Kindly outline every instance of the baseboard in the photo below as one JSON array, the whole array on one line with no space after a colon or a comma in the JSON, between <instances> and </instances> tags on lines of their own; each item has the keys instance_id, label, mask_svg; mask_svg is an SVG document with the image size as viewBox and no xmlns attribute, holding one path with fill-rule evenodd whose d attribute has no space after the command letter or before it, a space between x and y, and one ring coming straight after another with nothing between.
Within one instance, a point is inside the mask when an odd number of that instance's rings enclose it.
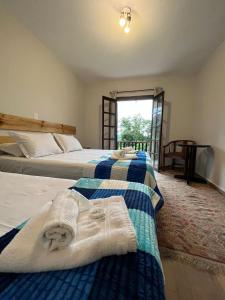
<instances>
[{"instance_id":1,"label":"baseboard","mask_svg":"<svg viewBox=\"0 0 225 300\"><path fill-rule=\"evenodd\" d=\"M201 176L202 177L206 180L208 184L212 186L214 188L224 196L225 196L225 190L224 190L220 187L214 183L210 180L206 178L205 178L197 173L197 175Z\"/></svg>"},{"instance_id":2,"label":"baseboard","mask_svg":"<svg viewBox=\"0 0 225 300\"><path fill-rule=\"evenodd\" d=\"M225 196L225 190L224 190L212 182L210 180L206 179L209 185L211 185L213 187L224 196Z\"/></svg>"},{"instance_id":3,"label":"baseboard","mask_svg":"<svg viewBox=\"0 0 225 300\"><path fill-rule=\"evenodd\" d=\"M206 180L208 184L214 188L224 196L225 196L225 190L220 187L214 183L210 180L204 177L198 173L195 173L199 176ZM164 168L163 166L159 172L162 171L170 171L168 170L172 171L171 170L175 171L179 171L182 169L178 167L179 168L175 167L174 169L171 169L171 166L165 166Z\"/></svg>"}]
</instances>

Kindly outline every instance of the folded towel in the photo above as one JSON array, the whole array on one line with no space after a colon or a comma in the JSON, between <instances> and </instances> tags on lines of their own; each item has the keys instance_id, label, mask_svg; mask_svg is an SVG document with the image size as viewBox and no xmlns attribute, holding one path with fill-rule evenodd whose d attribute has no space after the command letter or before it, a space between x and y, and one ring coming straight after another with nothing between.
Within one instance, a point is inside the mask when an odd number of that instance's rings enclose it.
<instances>
[{"instance_id":1,"label":"folded towel","mask_svg":"<svg viewBox=\"0 0 225 300\"><path fill-rule=\"evenodd\" d=\"M95 208L90 209L89 214L89 218L94 219L105 219L105 210L101 208L97 208L93 207Z\"/></svg>"},{"instance_id":2,"label":"folded towel","mask_svg":"<svg viewBox=\"0 0 225 300\"><path fill-rule=\"evenodd\" d=\"M125 159L129 160L136 159L137 159L137 155L135 153L133 154L126 154L124 158Z\"/></svg>"},{"instance_id":3,"label":"folded towel","mask_svg":"<svg viewBox=\"0 0 225 300\"><path fill-rule=\"evenodd\" d=\"M137 157L135 153L126 154L125 150L114 150L111 155L111 159L124 160L128 160L137 159ZM127 148L131 148L133 147L129 147Z\"/></svg>"},{"instance_id":4,"label":"folded towel","mask_svg":"<svg viewBox=\"0 0 225 300\"><path fill-rule=\"evenodd\" d=\"M44 247L51 251L67 247L76 236L77 230L77 219L80 211L87 210L90 206L90 202L82 194L66 189L58 194L53 201L49 212L47 221L44 224L40 236Z\"/></svg>"},{"instance_id":5,"label":"folded towel","mask_svg":"<svg viewBox=\"0 0 225 300\"><path fill-rule=\"evenodd\" d=\"M111 159L122 160L130 160L137 159L137 155L135 154L125 154L125 155L121 157L116 155L113 153L112 152Z\"/></svg>"},{"instance_id":6,"label":"folded towel","mask_svg":"<svg viewBox=\"0 0 225 300\"><path fill-rule=\"evenodd\" d=\"M123 150L114 150L111 155L111 158L114 159L121 159L125 157L125 151Z\"/></svg>"},{"instance_id":7,"label":"folded towel","mask_svg":"<svg viewBox=\"0 0 225 300\"><path fill-rule=\"evenodd\" d=\"M121 150L124 150L126 154L133 154L137 152L133 147L129 146L130 147L125 147Z\"/></svg>"},{"instance_id":8,"label":"folded towel","mask_svg":"<svg viewBox=\"0 0 225 300\"><path fill-rule=\"evenodd\" d=\"M76 201L78 203L79 207L79 211L82 212L90 209L92 205L91 204L89 200L81 194L78 192L74 190L71 190L72 196L75 202Z\"/></svg>"},{"instance_id":9,"label":"folded towel","mask_svg":"<svg viewBox=\"0 0 225 300\"><path fill-rule=\"evenodd\" d=\"M125 204L123 197L119 196L114 196L109 198L103 199L92 200L92 208L79 213L76 226L76 239L73 240L68 247L63 248L59 251L50 251L43 247L43 243L40 238L40 233L45 223L47 222L52 204L52 202L48 202L37 215L28 222L14 238L6 248L0 253L0 272L35 272L68 269L85 265L93 262L105 256L112 255L121 255L130 252L135 252L137 248L136 235ZM99 213L99 218L92 218Z\"/></svg>"}]
</instances>

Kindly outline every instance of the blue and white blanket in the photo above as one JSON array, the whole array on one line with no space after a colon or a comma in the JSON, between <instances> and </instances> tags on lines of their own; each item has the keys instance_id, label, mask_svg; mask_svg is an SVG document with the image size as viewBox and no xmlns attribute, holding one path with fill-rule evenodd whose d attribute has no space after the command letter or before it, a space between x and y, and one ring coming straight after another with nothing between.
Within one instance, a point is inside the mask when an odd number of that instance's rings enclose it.
<instances>
[{"instance_id":1,"label":"blue and white blanket","mask_svg":"<svg viewBox=\"0 0 225 300\"><path fill-rule=\"evenodd\" d=\"M137 235L138 249L136 253L130 253L126 255L106 257L89 265L79 268L63 271L44 272L40 273L14 274L0 274L0 299L56 299L106 299L110 300L117 299L133 299L164 300L164 281L156 234L155 217L156 212L162 205L162 199L150 188L144 184L112 180L92 179L82 178L71 188L80 192L90 200L98 198L108 197L114 195L122 195L124 198ZM0 253L10 242L24 225L22 225L12 230L0 238Z\"/></svg>"},{"instance_id":2,"label":"blue and white blanket","mask_svg":"<svg viewBox=\"0 0 225 300\"><path fill-rule=\"evenodd\" d=\"M156 180L155 178L154 171L150 157L148 153L143 151L137 151L137 159L129 160L122 160L111 159L111 154L105 155L100 157L100 159L95 159L88 162L83 174L83 177L105 179L111 179L122 180L132 182L136 182L145 184L152 188L162 197L157 186Z\"/></svg>"}]
</instances>

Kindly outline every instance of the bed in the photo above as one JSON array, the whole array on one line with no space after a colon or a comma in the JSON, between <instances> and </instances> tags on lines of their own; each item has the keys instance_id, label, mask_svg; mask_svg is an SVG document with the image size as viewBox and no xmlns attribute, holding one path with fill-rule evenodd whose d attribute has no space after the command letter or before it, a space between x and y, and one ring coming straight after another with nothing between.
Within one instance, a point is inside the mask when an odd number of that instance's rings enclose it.
<instances>
[{"instance_id":1,"label":"bed","mask_svg":"<svg viewBox=\"0 0 225 300\"><path fill-rule=\"evenodd\" d=\"M157 243L155 223L155 215L162 204L158 195L150 188L143 184L112 180L83 178L78 181L41 177L0 172L0 243L0 252L2 252L23 227L22 222L34 214L61 189L68 188L74 189L86 196L89 200L114 195L123 195L137 235L138 245L138 252L119 256L109 256L83 267L62 271L17 274L13 273L0 273L0 299L125 299L165 299L164 292L164 280L160 257Z\"/></svg>"},{"instance_id":2,"label":"bed","mask_svg":"<svg viewBox=\"0 0 225 300\"><path fill-rule=\"evenodd\" d=\"M76 179L83 177L105 179L113 179L144 183L159 192L157 186L151 161L149 154L140 150L137 154L138 159L132 160L120 160L110 159L111 153L113 151L108 150L92 149L83 149L83 150L45 156L29 159L25 157L14 157L11 155L0 155L0 171L10 172L24 174L61 178ZM76 128L67 125L57 124L25 118L22 118L22 123L20 117L0 114L0 129L23 131L25 130L58 133L74 134L76 132Z\"/></svg>"},{"instance_id":3,"label":"bed","mask_svg":"<svg viewBox=\"0 0 225 300\"><path fill-rule=\"evenodd\" d=\"M78 179L82 177L106 179L112 179L125 180L144 183L153 188L157 187L153 169L149 155L142 151L138 151L138 160L126 160L126 161L110 159L111 151L109 150L93 149L83 149L83 150L66 153L45 156L32 159L28 159L25 157L16 157L9 155L0 155L0 171L10 172L24 174L61 178L72 179Z\"/></svg>"}]
</instances>

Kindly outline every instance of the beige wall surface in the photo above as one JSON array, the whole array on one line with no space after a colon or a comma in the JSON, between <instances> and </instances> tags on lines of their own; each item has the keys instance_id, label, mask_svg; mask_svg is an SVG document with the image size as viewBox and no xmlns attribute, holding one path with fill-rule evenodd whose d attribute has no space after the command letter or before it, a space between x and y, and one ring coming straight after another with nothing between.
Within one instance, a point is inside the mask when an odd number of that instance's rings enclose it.
<instances>
[{"instance_id":1,"label":"beige wall surface","mask_svg":"<svg viewBox=\"0 0 225 300\"><path fill-rule=\"evenodd\" d=\"M198 75L196 82L196 102L194 108L195 116L195 120L193 128L194 135L199 143L209 144L212 146L212 150L204 151L199 155L198 172L225 191L225 40L222 45L213 53Z\"/></svg>"},{"instance_id":2,"label":"beige wall surface","mask_svg":"<svg viewBox=\"0 0 225 300\"><path fill-rule=\"evenodd\" d=\"M84 127L84 131L85 145L87 146L96 148L101 147L101 104L103 95L108 96L110 91L115 90L125 90L144 89L158 87L163 87L165 91L166 108L170 109L170 121L168 125L167 139L192 138L193 133L192 129L193 101L194 97L193 90L193 81L190 77L166 76L157 77L148 77L128 79L99 81L88 85L85 92L85 101L84 118L85 122ZM169 109L166 109L165 113L166 115Z\"/></svg>"},{"instance_id":3,"label":"beige wall surface","mask_svg":"<svg viewBox=\"0 0 225 300\"><path fill-rule=\"evenodd\" d=\"M61 122L77 126L77 136L82 139L82 133L83 126L81 126L83 110L82 101L84 88L82 82L62 63L58 59L54 54L17 20L8 14L4 8L0 5L0 112L18 115L26 117L34 118L34 113L38 113L39 119L56 122Z\"/></svg>"}]
</instances>

